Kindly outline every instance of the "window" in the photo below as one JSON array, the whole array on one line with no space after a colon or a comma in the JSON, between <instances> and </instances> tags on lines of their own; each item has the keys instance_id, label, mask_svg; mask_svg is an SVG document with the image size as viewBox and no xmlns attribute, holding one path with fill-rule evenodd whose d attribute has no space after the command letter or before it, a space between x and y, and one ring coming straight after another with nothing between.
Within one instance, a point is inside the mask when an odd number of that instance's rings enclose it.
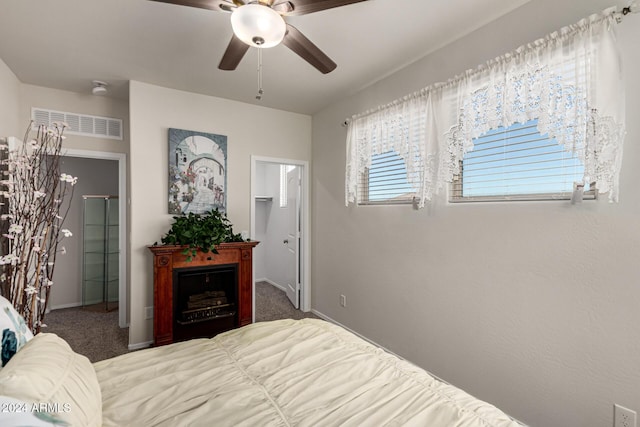
<instances>
[{"instance_id":1,"label":"window","mask_svg":"<svg viewBox=\"0 0 640 427\"><path fill-rule=\"evenodd\" d=\"M507 128L502 127L492 130L473 140L474 146L473 150L466 153L461 163L461 173L454 180L452 187L451 202L466 201L544 200L571 199L574 189L574 183L583 181L584 167L576 156L568 152L553 138L541 134L537 129L537 120L531 120L523 124L519 122ZM595 191L587 185L584 189L586 198L595 198Z\"/></svg>"},{"instance_id":2,"label":"window","mask_svg":"<svg viewBox=\"0 0 640 427\"><path fill-rule=\"evenodd\" d=\"M356 115L347 120L345 180L345 205L352 203L365 204L407 197L406 190L381 196L375 193L373 155L393 150L404 159L410 188L418 194L417 207L423 207L443 188L454 188L450 201L531 199L546 200L584 195L573 190L574 182L582 182L586 177L598 186L589 185L587 199L596 193L607 194L610 202L617 202L625 132L624 89L614 29L616 18L612 8L600 14L592 15L575 25L563 28L545 37L442 82L432 84L406 96ZM515 130L522 127L528 139L518 138ZM504 124L506 129L495 129Z\"/></svg>"},{"instance_id":3,"label":"window","mask_svg":"<svg viewBox=\"0 0 640 427\"><path fill-rule=\"evenodd\" d=\"M359 204L394 204L411 203L416 195L417 187L415 183L419 177L411 178L407 176L407 171L404 160L394 151L391 151L380 154L373 155L371 159L371 166L365 170L361 177L358 193L359 197Z\"/></svg>"},{"instance_id":4,"label":"window","mask_svg":"<svg viewBox=\"0 0 640 427\"><path fill-rule=\"evenodd\" d=\"M287 174L295 168L295 165L291 165L281 164L280 167L280 187L279 208L286 208L288 205L287 178Z\"/></svg>"}]
</instances>

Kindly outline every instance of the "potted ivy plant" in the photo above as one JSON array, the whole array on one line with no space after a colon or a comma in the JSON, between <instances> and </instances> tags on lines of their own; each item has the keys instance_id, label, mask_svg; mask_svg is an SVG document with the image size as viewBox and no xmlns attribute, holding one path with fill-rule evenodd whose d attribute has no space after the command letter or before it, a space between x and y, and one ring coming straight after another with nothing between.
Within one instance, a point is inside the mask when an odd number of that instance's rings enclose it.
<instances>
[{"instance_id":1,"label":"potted ivy plant","mask_svg":"<svg viewBox=\"0 0 640 427\"><path fill-rule=\"evenodd\" d=\"M160 241L165 245L176 245L185 246L183 254L187 256L187 261L191 261L199 250L205 253L209 252L218 253L216 246L221 243L232 242L240 242L244 241L241 235L233 232L232 226L225 214L216 209L201 215L191 213L181 216L173 216L174 222L169 231Z\"/></svg>"}]
</instances>

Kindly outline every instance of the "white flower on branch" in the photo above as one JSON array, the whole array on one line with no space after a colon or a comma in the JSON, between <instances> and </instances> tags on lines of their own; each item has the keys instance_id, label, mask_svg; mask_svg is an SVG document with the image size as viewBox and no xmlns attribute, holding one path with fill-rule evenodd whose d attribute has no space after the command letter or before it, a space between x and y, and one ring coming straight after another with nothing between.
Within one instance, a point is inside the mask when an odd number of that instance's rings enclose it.
<instances>
[{"instance_id":1,"label":"white flower on branch","mask_svg":"<svg viewBox=\"0 0 640 427\"><path fill-rule=\"evenodd\" d=\"M11 264L12 265L16 265L19 260L19 258L14 254L8 254L1 257L0 258L0 265L7 265ZM6 278L4 274L2 275Z\"/></svg>"},{"instance_id":2,"label":"white flower on branch","mask_svg":"<svg viewBox=\"0 0 640 427\"><path fill-rule=\"evenodd\" d=\"M25 293L28 295L32 295L37 293L37 292L36 288L32 285L28 285L25 289Z\"/></svg>"},{"instance_id":3,"label":"white flower on branch","mask_svg":"<svg viewBox=\"0 0 640 427\"><path fill-rule=\"evenodd\" d=\"M60 179L61 181L70 183L71 185L75 185L77 182L78 177L74 177L65 173L62 173L60 177Z\"/></svg>"},{"instance_id":4,"label":"white flower on branch","mask_svg":"<svg viewBox=\"0 0 640 427\"><path fill-rule=\"evenodd\" d=\"M34 194L34 198L38 199L39 198L44 198L46 195L46 193L39 191L34 191L33 196Z\"/></svg>"},{"instance_id":5,"label":"white flower on branch","mask_svg":"<svg viewBox=\"0 0 640 427\"><path fill-rule=\"evenodd\" d=\"M46 285L47 287L51 287L54 283L53 281L49 280L47 280Z\"/></svg>"},{"instance_id":6,"label":"white flower on branch","mask_svg":"<svg viewBox=\"0 0 640 427\"><path fill-rule=\"evenodd\" d=\"M12 219L14 216L10 214L2 214L1 216L0 214L0 218L1 220L5 220Z\"/></svg>"},{"instance_id":7,"label":"white flower on branch","mask_svg":"<svg viewBox=\"0 0 640 427\"><path fill-rule=\"evenodd\" d=\"M71 231L67 229L62 229L61 232L64 236L65 237L71 237L73 235Z\"/></svg>"},{"instance_id":8,"label":"white flower on branch","mask_svg":"<svg viewBox=\"0 0 640 427\"><path fill-rule=\"evenodd\" d=\"M60 249L61 254L65 255L67 252L66 247L63 246L61 250Z\"/></svg>"},{"instance_id":9,"label":"white flower on branch","mask_svg":"<svg viewBox=\"0 0 640 427\"><path fill-rule=\"evenodd\" d=\"M18 224L11 224L8 230L9 233L12 234L18 234L22 233L23 229L23 226Z\"/></svg>"}]
</instances>

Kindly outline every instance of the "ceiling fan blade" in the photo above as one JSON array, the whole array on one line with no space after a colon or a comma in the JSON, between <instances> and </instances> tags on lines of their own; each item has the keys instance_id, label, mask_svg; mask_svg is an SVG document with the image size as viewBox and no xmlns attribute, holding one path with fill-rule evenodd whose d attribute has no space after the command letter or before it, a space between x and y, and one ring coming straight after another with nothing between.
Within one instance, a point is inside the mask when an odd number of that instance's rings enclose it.
<instances>
[{"instance_id":1,"label":"ceiling fan blade","mask_svg":"<svg viewBox=\"0 0 640 427\"><path fill-rule=\"evenodd\" d=\"M367 0L290 0L287 2L293 4L293 10L289 12L283 12L281 13L287 16L294 16L307 14L321 11L333 8L349 5L355 3L361 2Z\"/></svg>"},{"instance_id":2,"label":"ceiling fan blade","mask_svg":"<svg viewBox=\"0 0 640 427\"><path fill-rule=\"evenodd\" d=\"M287 31L282 42L286 46L324 74L326 74L334 70L337 65L314 44L297 29L291 25L287 23Z\"/></svg>"},{"instance_id":3,"label":"ceiling fan blade","mask_svg":"<svg viewBox=\"0 0 640 427\"><path fill-rule=\"evenodd\" d=\"M230 71L236 69L239 63L246 53L250 46L246 44L234 35L233 35L223 56L219 64L218 68L222 70L226 70Z\"/></svg>"},{"instance_id":4,"label":"ceiling fan blade","mask_svg":"<svg viewBox=\"0 0 640 427\"><path fill-rule=\"evenodd\" d=\"M160 2L178 5L218 11L230 12L236 7L244 4L243 0L150 0L153 1Z\"/></svg>"}]
</instances>

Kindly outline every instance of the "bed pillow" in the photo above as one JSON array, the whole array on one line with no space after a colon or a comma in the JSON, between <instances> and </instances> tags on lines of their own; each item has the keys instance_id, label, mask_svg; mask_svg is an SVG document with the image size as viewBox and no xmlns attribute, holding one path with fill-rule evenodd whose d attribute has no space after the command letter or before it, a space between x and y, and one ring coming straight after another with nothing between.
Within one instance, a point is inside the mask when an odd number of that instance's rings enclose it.
<instances>
[{"instance_id":1,"label":"bed pillow","mask_svg":"<svg viewBox=\"0 0 640 427\"><path fill-rule=\"evenodd\" d=\"M87 358L74 352L64 340L52 333L39 333L18 352L0 372L0 395L11 397L30 404L72 426L100 426L102 422L102 400L100 386L93 366Z\"/></svg>"},{"instance_id":2,"label":"bed pillow","mask_svg":"<svg viewBox=\"0 0 640 427\"><path fill-rule=\"evenodd\" d=\"M4 366L18 350L26 344L34 336L27 326L24 320L8 300L0 295L0 329L1 349L0 368Z\"/></svg>"}]
</instances>

